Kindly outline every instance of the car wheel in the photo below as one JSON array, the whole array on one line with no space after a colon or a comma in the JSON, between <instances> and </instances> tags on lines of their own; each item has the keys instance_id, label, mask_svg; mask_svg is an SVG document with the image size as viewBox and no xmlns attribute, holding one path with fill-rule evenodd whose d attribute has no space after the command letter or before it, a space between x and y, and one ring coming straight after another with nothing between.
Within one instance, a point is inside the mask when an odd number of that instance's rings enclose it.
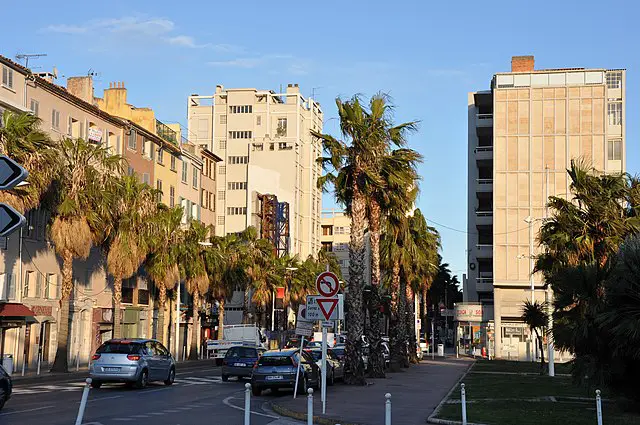
<instances>
[{"instance_id":1,"label":"car wheel","mask_svg":"<svg viewBox=\"0 0 640 425\"><path fill-rule=\"evenodd\" d=\"M102 382L94 380L92 380L91 385L91 387L97 389L101 387L102 386Z\"/></svg>"},{"instance_id":2,"label":"car wheel","mask_svg":"<svg viewBox=\"0 0 640 425\"><path fill-rule=\"evenodd\" d=\"M169 376L168 377L164 382L164 384L168 386L173 384L175 380L175 369L173 368L171 368L169 372Z\"/></svg>"},{"instance_id":3,"label":"car wheel","mask_svg":"<svg viewBox=\"0 0 640 425\"><path fill-rule=\"evenodd\" d=\"M229 376L230 375L222 375L221 377L223 382L228 382Z\"/></svg>"},{"instance_id":4,"label":"car wheel","mask_svg":"<svg viewBox=\"0 0 640 425\"><path fill-rule=\"evenodd\" d=\"M255 396L261 396L262 392L262 389L259 387L254 385L253 387L252 385L252 395Z\"/></svg>"},{"instance_id":5,"label":"car wheel","mask_svg":"<svg viewBox=\"0 0 640 425\"><path fill-rule=\"evenodd\" d=\"M278 394L279 390L279 388L275 387L273 388L271 388L271 393L274 395Z\"/></svg>"},{"instance_id":6,"label":"car wheel","mask_svg":"<svg viewBox=\"0 0 640 425\"><path fill-rule=\"evenodd\" d=\"M145 368L140 374L140 375L138 379L135 384L135 388L142 389L146 387L148 383L148 372Z\"/></svg>"}]
</instances>

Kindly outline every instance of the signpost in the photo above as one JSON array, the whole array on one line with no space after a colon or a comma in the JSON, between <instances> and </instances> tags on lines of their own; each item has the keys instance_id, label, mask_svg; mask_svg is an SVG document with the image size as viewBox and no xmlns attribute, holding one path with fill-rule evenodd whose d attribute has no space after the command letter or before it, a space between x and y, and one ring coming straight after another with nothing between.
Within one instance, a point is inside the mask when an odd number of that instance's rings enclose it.
<instances>
[{"instance_id":1,"label":"signpost","mask_svg":"<svg viewBox=\"0 0 640 425\"><path fill-rule=\"evenodd\" d=\"M28 176L28 172L20 165L10 158L4 155L0 155L0 190L8 190L17 186L25 180ZM6 204L0 204L0 237L7 236L17 229L21 227L26 223L26 219L20 213L10 206Z\"/></svg>"}]
</instances>

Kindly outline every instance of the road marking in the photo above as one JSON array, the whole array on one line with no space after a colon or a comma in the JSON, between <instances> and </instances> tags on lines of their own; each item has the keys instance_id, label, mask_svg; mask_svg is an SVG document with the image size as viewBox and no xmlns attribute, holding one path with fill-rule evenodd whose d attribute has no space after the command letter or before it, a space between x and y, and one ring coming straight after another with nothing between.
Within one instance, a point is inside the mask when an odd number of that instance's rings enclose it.
<instances>
[{"instance_id":1,"label":"road marking","mask_svg":"<svg viewBox=\"0 0 640 425\"><path fill-rule=\"evenodd\" d=\"M134 419L130 418L112 418L112 420L117 421L131 421Z\"/></svg>"},{"instance_id":2,"label":"road marking","mask_svg":"<svg viewBox=\"0 0 640 425\"><path fill-rule=\"evenodd\" d=\"M0 416L5 416L14 414L19 413L24 413L29 412L42 410L52 408L55 406L45 406L41 407L18 411L9 412L5 413L1 413Z\"/></svg>"},{"instance_id":3,"label":"road marking","mask_svg":"<svg viewBox=\"0 0 640 425\"><path fill-rule=\"evenodd\" d=\"M166 409L162 411L165 413L178 413L179 411L180 410L170 409Z\"/></svg>"},{"instance_id":4,"label":"road marking","mask_svg":"<svg viewBox=\"0 0 640 425\"><path fill-rule=\"evenodd\" d=\"M114 399L118 398L122 398L124 396L118 395L120 396L101 397L88 400L87 401L87 402L91 402L98 401ZM81 402L77 402L78 404Z\"/></svg>"},{"instance_id":5,"label":"road marking","mask_svg":"<svg viewBox=\"0 0 640 425\"><path fill-rule=\"evenodd\" d=\"M232 404L231 404L230 400L237 398L233 396L229 396L231 397L228 397L223 400L223 404L234 409L239 410L244 412L244 408L243 407L239 407ZM253 411L249 411L253 414L274 419L280 419L280 417L278 416L270 415L263 413Z\"/></svg>"},{"instance_id":6,"label":"road marking","mask_svg":"<svg viewBox=\"0 0 640 425\"><path fill-rule=\"evenodd\" d=\"M165 414L162 412L152 412L149 414L156 416L161 416Z\"/></svg>"}]
</instances>

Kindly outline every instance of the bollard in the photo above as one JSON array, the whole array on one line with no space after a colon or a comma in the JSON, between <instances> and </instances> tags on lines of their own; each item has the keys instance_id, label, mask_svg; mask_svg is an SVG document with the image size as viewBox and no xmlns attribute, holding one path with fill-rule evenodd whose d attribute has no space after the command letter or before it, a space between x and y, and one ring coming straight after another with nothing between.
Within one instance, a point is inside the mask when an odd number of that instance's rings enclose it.
<instances>
[{"instance_id":1,"label":"bollard","mask_svg":"<svg viewBox=\"0 0 640 425\"><path fill-rule=\"evenodd\" d=\"M37 361L37 375L40 375L41 367L41 354L39 351Z\"/></svg>"},{"instance_id":2,"label":"bollard","mask_svg":"<svg viewBox=\"0 0 640 425\"><path fill-rule=\"evenodd\" d=\"M601 392L600 390L596 390L596 399L597 419L597 425L601 425L603 424L602 413L601 396Z\"/></svg>"},{"instance_id":3,"label":"bollard","mask_svg":"<svg viewBox=\"0 0 640 425\"><path fill-rule=\"evenodd\" d=\"M76 372L79 371L80 361L80 354L79 351L76 357Z\"/></svg>"},{"instance_id":4,"label":"bollard","mask_svg":"<svg viewBox=\"0 0 640 425\"><path fill-rule=\"evenodd\" d=\"M87 401L90 388L90 383L91 385L92 380L91 378L87 378L85 382L86 382L86 384L83 391L78 413L76 420L75 425L81 425L83 420L84 413L86 406Z\"/></svg>"},{"instance_id":5,"label":"bollard","mask_svg":"<svg viewBox=\"0 0 640 425\"><path fill-rule=\"evenodd\" d=\"M461 385L461 398L462 418L462 425L467 425L467 421L466 402L466 394L465 385L463 382Z\"/></svg>"},{"instance_id":6,"label":"bollard","mask_svg":"<svg viewBox=\"0 0 640 425\"><path fill-rule=\"evenodd\" d=\"M244 425L250 425L250 414L251 414L250 410L251 384L246 382L245 387L245 395L244 416Z\"/></svg>"},{"instance_id":7,"label":"bollard","mask_svg":"<svg viewBox=\"0 0 640 425\"><path fill-rule=\"evenodd\" d=\"M391 394L386 392L385 397L386 401L385 402L385 425L391 425Z\"/></svg>"},{"instance_id":8,"label":"bollard","mask_svg":"<svg viewBox=\"0 0 640 425\"><path fill-rule=\"evenodd\" d=\"M313 389L309 387L308 391L307 408L307 425L313 425Z\"/></svg>"}]
</instances>

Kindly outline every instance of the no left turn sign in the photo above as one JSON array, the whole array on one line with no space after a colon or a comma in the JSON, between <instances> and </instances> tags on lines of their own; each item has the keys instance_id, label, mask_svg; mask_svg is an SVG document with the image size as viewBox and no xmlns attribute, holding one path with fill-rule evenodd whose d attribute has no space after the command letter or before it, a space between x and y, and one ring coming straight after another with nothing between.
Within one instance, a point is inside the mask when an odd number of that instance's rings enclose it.
<instances>
[{"instance_id":1,"label":"no left turn sign","mask_svg":"<svg viewBox=\"0 0 640 425\"><path fill-rule=\"evenodd\" d=\"M334 297L338 292L340 288L338 277L334 273L330 272L324 272L317 276L316 283L316 288L319 294L325 297Z\"/></svg>"}]
</instances>

